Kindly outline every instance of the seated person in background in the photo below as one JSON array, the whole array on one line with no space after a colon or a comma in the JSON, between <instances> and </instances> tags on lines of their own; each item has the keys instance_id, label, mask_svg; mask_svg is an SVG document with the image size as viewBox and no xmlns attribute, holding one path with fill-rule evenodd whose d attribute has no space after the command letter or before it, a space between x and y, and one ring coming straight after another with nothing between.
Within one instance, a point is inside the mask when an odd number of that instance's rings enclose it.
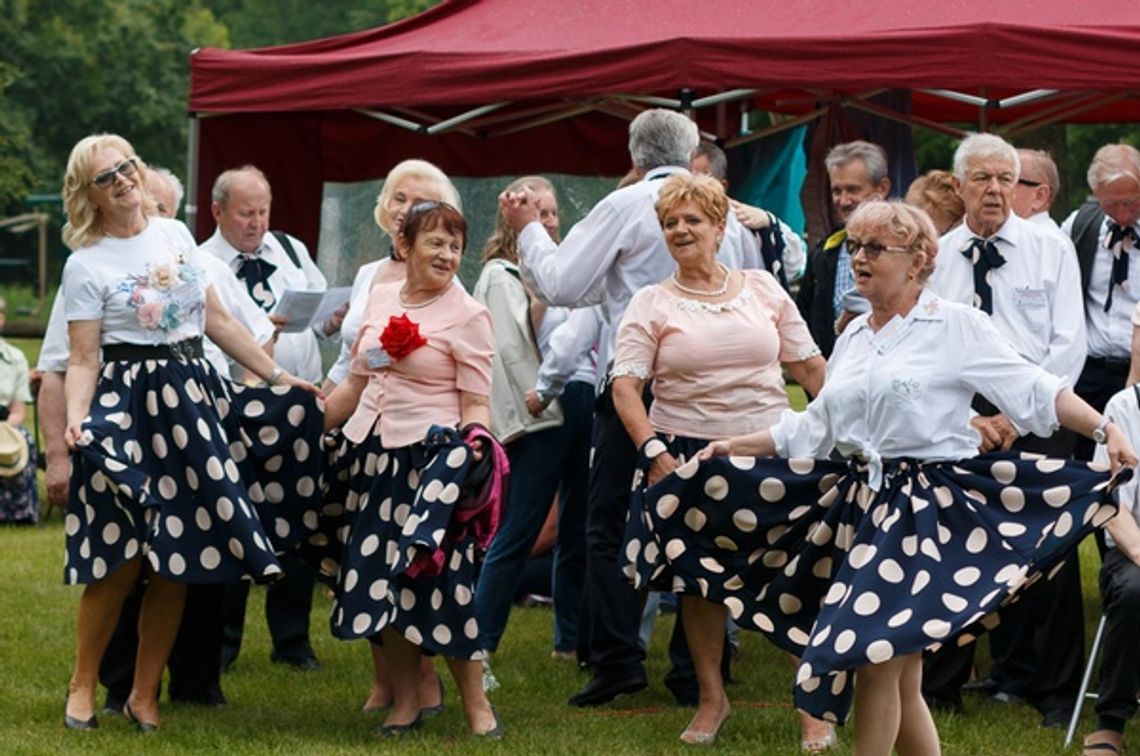
<instances>
[{"instance_id":1,"label":"seated person in background","mask_svg":"<svg viewBox=\"0 0 1140 756\"><path fill-rule=\"evenodd\" d=\"M33 437L23 426L26 415L26 404L32 401L28 382L29 368L27 360L21 350L0 337L0 523L34 524L39 518L39 504L36 477L36 451ZM0 297L0 334L6 322L6 302Z\"/></svg>"}]
</instances>

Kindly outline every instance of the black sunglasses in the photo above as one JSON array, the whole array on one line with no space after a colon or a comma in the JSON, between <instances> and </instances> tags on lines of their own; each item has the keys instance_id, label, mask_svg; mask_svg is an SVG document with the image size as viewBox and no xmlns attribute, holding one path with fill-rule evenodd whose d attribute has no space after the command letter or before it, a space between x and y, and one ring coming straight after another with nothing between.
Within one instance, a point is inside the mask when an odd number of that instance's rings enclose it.
<instances>
[{"instance_id":1,"label":"black sunglasses","mask_svg":"<svg viewBox=\"0 0 1140 756\"><path fill-rule=\"evenodd\" d=\"M103 190L114 183L116 174L121 174L125 179L136 174L137 168L136 158L131 157L126 159L109 169L96 174L89 183Z\"/></svg>"},{"instance_id":2,"label":"black sunglasses","mask_svg":"<svg viewBox=\"0 0 1140 756\"><path fill-rule=\"evenodd\" d=\"M893 245L886 245L875 242L858 240L849 236L846 240L848 253L853 259L858 253L862 252L867 259L873 261L877 259L886 251L905 253L913 252L913 247L909 246Z\"/></svg>"},{"instance_id":3,"label":"black sunglasses","mask_svg":"<svg viewBox=\"0 0 1140 756\"><path fill-rule=\"evenodd\" d=\"M1035 188L1041 186L1043 182L1038 182L1023 178L1019 178L1017 182L1018 184L1032 188Z\"/></svg>"}]
</instances>

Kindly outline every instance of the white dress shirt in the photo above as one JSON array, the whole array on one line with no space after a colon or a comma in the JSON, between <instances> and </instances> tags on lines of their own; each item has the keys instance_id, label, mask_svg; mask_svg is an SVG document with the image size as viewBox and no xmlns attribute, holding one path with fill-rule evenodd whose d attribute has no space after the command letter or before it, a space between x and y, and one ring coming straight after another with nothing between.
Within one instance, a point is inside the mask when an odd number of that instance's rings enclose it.
<instances>
[{"instance_id":1,"label":"white dress shirt","mask_svg":"<svg viewBox=\"0 0 1140 756\"><path fill-rule=\"evenodd\" d=\"M535 387L538 394L545 399L559 397L569 381L582 381L594 385L597 380L597 348L602 338L602 313L599 305L568 310L565 319L554 328L544 344L539 343L543 357ZM545 328L550 317L549 313L543 324Z\"/></svg>"},{"instance_id":2,"label":"white dress shirt","mask_svg":"<svg viewBox=\"0 0 1140 756\"><path fill-rule=\"evenodd\" d=\"M249 297L247 288L244 282L238 279L232 270L213 255L201 254L198 262L204 267L206 279L214 289L222 304L250 333L259 345L263 345L271 339L276 329L264 311ZM210 362L219 375L225 378L240 377L231 375L231 361L223 351L210 338L204 338L203 343L204 355Z\"/></svg>"},{"instance_id":3,"label":"white dress shirt","mask_svg":"<svg viewBox=\"0 0 1140 756\"><path fill-rule=\"evenodd\" d=\"M265 260L277 267L269 278L269 287L277 301L289 289L320 291L327 289L326 279L312 260L305 245L297 239L290 237L301 266L296 267L272 233L268 232L263 237L260 255ZM311 328L297 333L283 333L279 336L274 352L275 361L285 370L303 379L315 382L321 379L321 360L316 334ZM236 272L241 264L241 253L222 237L220 230L216 230L214 234L199 248L214 255Z\"/></svg>"},{"instance_id":4,"label":"white dress shirt","mask_svg":"<svg viewBox=\"0 0 1140 756\"><path fill-rule=\"evenodd\" d=\"M1074 385L1080 374L1086 355L1085 319L1077 259L1071 243L1012 213L992 239L1007 262L990 272L993 301L993 324L1023 357ZM964 222L941 238L934 272L927 286L946 300L972 305L974 297L974 274L972 262L960 252L975 235Z\"/></svg>"},{"instance_id":5,"label":"white dress shirt","mask_svg":"<svg viewBox=\"0 0 1140 756\"><path fill-rule=\"evenodd\" d=\"M1130 386L1115 394L1107 403L1103 414L1115 424L1129 440L1135 449L1140 445L1140 406L1137 401L1137 394L1134 387ZM1132 480L1118 489L1118 503L1122 511L1125 511L1140 525L1140 480L1135 475ZM1097 444L1094 455L1094 463L1108 465L1110 461L1106 445ZM1104 532L1108 546L1114 548L1115 544L1107 528Z\"/></svg>"},{"instance_id":6,"label":"white dress shirt","mask_svg":"<svg viewBox=\"0 0 1140 756\"><path fill-rule=\"evenodd\" d=\"M869 461L869 484L877 490L882 480L882 460L912 458L924 461L943 461L970 458L977 454L978 436L969 426L971 400L975 393L982 394L1019 426L1046 438L1058 428L1054 399L1067 383L1020 357L998 333L989 317L969 306L948 302L926 289L906 317L896 316L876 333L869 326L869 313L854 319L835 344L821 392L802 414L787 409L771 432L779 456L826 458L833 447L845 456L859 456Z\"/></svg>"},{"instance_id":7,"label":"white dress shirt","mask_svg":"<svg viewBox=\"0 0 1140 756\"><path fill-rule=\"evenodd\" d=\"M529 223L519 235L520 272L530 290L547 304L577 307L602 303L604 320L612 336L599 346L599 365L606 366L612 356L617 329L631 296L642 287L662 281L675 270L676 265L669 253L654 207L658 192L667 177L674 174L689 175L687 169L667 165L650 170L642 181L613 192L599 202L588 215L573 227L561 244L556 244L537 221ZM763 268L762 255L755 239L729 212L723 243L718 251L718 259L730 268Z\"/></svg>"},{"instance_id":8,"label":"white dress shirt","mask_svg":"<svg viewBox=\"0 0 1140 756\"><path fill-rule=\"evenodd\" d=\"M1086 317L1088 355L1092 357L1126 359L1130 357L1132 327L1131 316L1137 305L1140 288L1140 252L1131 241L1125 241L1125 251L1129 254L1128 279L1113 292L1113 300L1109 311L1105 313L1104 306L1108 293L1113 262L1113 255L1107 244L1109 236L1108 229L1109 218L1105 217L1102 221L1098 232L1097 249L1089 274L1085 311ZM1060 230L1067 239L1071 237L1073 224L1076 214L1075 210L1063 223ZM1131 227L1140 235L1140 221Z\"/></svg>"}]
</instances>

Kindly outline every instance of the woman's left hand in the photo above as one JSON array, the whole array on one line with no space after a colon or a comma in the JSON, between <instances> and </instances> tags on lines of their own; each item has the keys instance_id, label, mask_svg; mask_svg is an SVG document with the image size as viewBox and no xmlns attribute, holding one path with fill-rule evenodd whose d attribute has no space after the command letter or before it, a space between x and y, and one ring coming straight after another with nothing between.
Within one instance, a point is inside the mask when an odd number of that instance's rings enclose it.
<instances>
[{"instance_id":1,"label":"woman's left hand","mask_svg":"<svg viewBox=\"0 0 1140 756\"><path fill-rule=\"evenodd\" d=\"M1107 430L1106 449L1108 453L1111 472L1115 473L1123 466L1134 467L1138 461L1136 454L1125 434L1113 423L1108 426Z\"/></svg>"},{"instance_id":2,"label":"woman's left hand","mask_svg":"<svg viewBox=\"0 0 1140 756\"><path fill-rule=\"evenodd\" d=\"M669 452L664 452L654 458L647 475L647 485L650 486L654 485L669 474L673 472L679 465L676 459Z\"/></svg>"},{"instance_id":3,"label":"woman's left hand","mask_svg":"<svg viewBox=\"0 0 1140 756\"><path fill-rule=\"evenodd\" d=\"M323 399L325 398L319 387L312 383L296 376L288 372L285 372L278 378L277 385L286 385L299 388L315 395L319 398Z\"/></svg>"}]
</instances>

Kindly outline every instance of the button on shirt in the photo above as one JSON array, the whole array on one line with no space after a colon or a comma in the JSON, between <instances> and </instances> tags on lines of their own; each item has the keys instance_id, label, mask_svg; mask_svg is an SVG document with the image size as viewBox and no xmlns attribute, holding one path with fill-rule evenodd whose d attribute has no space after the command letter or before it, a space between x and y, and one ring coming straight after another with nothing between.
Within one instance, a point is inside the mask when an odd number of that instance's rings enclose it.
<instances>
[{"instance_id":1,"label":"button on shirt","mask_svg":"<svg viewBox=\"0 0 1140 756\"><path fill-rule=\"evenodd\" d=\"M1128 279L1114 290L1112 304L1107 313L1104 308L1109 289L1114 257L1112 251L1108 249L1109 221L1107 217L1102 221L1098 234L1097 250L1089 273L1085 303L1088 354L1093 357L1128 359L1130 355L1132 327L1131 316L1138 303L1137 289L1140 289L1140 250L1126 242L1125 251L1129 254ZM1067 237L1071 235L1072 227L1076 214L1074 211L1062 224L1061 230ZM1131 227L1140 235L1140 222Z\"/></svg>"},{"instance_id":2,"label":"button on shirt","mask_svg":"<svg viewBox=\"0 0 1140 756\"><path fill-rule=\"evenodd\" d=\"M267 232L263 238L260 253L265 260L276 267L269 279L269 287L278 301L287 289L321 291L327 289L326 279L313 262L304 244L298 240L290 238L302 267L296 267L273 234ZM321 359L316 335L311 328L297 333L281 334L274 349L274 360L285 370L303 379L315 382L321 379ZM236 272L241 263L242 254L227 241L218 230L199 248L214 255Z\"/></svg>"},{"instance_id":3,"label":"button on shirt","mask_svg":"<svg viewBox=\"0 0 1140 756\"><path fill-rule=\"evenodd\" d=\"M826 381L819 395L802 414L787 410L771 431L777 452L782 457L826 458L833 447L845 456L859 456L869 461L869 484L876 489L882 484L882 460L904 458L935 462L968 458L977 455L978 436L969 426L971 398L978 392L991 401L1017 425L1046 438L1058 427L1054 400L1066 383L1020 357L983 313L965 305L947 302L926 289L906 317L896 316L876 333L870 328L867 313L856 318L842 334L827 365Z\"/></svg>"},{"instance_id":4,"label":"button on shirt","mask_svg":"<svg viewBox=\"0 0 1140 756\"><path fill-rule=\"evenodd\" d=\"M1071 243L1011 213L993 239L1007 263L991 272L993 303L993 324L1022 356L1073 385L1082 370L1086 354L1085 318L1076 253ZM934 272L928 284L929 288L946 300L972 305L974 296L973 265L960 251L976 235L963 223L941 238Z\"/></svg>"},{"instance_id":5,"label":"button on shirt","mask_svg":"<svg viewBox=\"0 0 1140 756\"><path fill-rule=\"evenodd\" d=\"M531 291L548 304L576 307L602 303L604 322L612 336L599 346L599 365L607 365L612 356L617 329L632 295L642 287L662 281L677 268L669 252L653 205L666 178L675 174L690 175L685 168L668 166L651 169L642 181L611 193L597 204L588 215L573 227L561 244L556 244L537 221L528 224L519 235L520 273ZM763 268L762 254L753 236L729 212L725 235L717 256L729 268Z\"/></svg>"}]
</instances>

